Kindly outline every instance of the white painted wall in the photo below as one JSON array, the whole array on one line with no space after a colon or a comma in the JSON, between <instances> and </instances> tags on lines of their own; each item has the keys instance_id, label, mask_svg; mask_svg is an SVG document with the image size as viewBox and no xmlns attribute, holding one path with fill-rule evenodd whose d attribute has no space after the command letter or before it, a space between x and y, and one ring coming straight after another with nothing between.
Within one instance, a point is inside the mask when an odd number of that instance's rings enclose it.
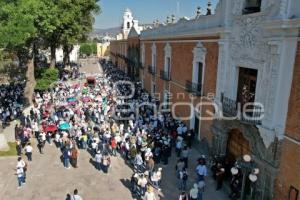
<instances>
[{"instance_id":1,"label":"white painted wall","mask_svg":"<svg viewBox=\"0 0 300 200\"><path fill-rule=\"evenodd\" d=\"M78 45L74 45L72 52L70 54L70 61L73 62L77 62L78 59L80 46ZM56 49L56 62L63 62L63 50L60 46L60 48Z\"/></svg>"}]
</instances>

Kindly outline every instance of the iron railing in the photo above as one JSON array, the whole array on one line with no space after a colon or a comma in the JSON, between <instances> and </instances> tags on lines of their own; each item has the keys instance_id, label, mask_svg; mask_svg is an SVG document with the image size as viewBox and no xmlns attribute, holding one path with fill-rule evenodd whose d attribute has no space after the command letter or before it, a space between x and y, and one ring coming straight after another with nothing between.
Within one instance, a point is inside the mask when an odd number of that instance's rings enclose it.
<instances>
[{"instance_id":1,"label":"iron railing","mask_svg":"<svg viewBox=\"0 0 300 200\"><path fill-rule=\"evenodd\" d=\"M160 77L162 80L169 81L171 80L170 72L168 71L161 70L160 73Z\"/></svg>"},{"instance_id":2,"label":"iron railing","mask_svg":"<svg viewBox=\"0 0 300 200\"><path fill-rule=\"evenodd\" d=\"M189 81L187 79L186 84L186 91L193 94L197 96L201 96L202 92L202 85L198 83L193 83L195 82Z\"/></svg>"},{"instance_id":3,"label":"iron railing","mask_svg":"<svg viewBox=\"0 0 300 200\"><path fill-rule=\"evenodd\" d=\"M260 125L264 114L264 109L262 106L255 103L254 102L250 104L244 108L242 104L238 102L227 97L226 97L222 92L221 97L222 108L224 116L231 117L235 117L243 122L255 125Z\"/></svg>"},{"instance_id":4,"label":"iron railing","mask_svg":"<svg viewBox=\"0 0 300 200\"><path fill-rule=\"evenodd\" d=\"M154 66L149 65L148 68L148 72L153 75L157 74L156 73L156 70Z\"/></svg>"}]
</instances>

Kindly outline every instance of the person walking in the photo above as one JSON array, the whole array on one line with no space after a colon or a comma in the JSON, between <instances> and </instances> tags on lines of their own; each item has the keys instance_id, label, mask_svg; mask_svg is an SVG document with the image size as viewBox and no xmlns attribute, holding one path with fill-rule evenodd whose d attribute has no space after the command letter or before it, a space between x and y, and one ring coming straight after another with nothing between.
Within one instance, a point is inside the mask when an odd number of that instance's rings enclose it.
<instances>
[{"instance_id":1,"label":"person walking","mask_svg":"<svg viewBox=\"0 0 300 200\"><path fill-rule=\"evenodd\" d=\"M160 191L162 189L160 189L162 174L162 168L158 168L158 171L156 173L158 181L158 185Z\"/></svg>"},{"instance_id":2,"label":"person walking","mask_svg":"<svg viewBox=\"0 0 300 200\"><path fill-rule=\"evenodd\" d=\"M177 157L180 157L181 152L183 144L183 138L180 136L178 136L176 142L176 146L175 144L176 149L175 150L177 154Z\"/></svg>"},{"instance_id":3,"label":"person walking","mask_svg":"<svg viewBox=\"0 0 300 200\"><path fill-rule=\"evenodd\" d=\"M189 200L189 195L184 191L180 193L182 194L179 195L179 200Z\"/></svg>"},{"instance_id":4,"label":"person walking","mask_svg":"<svg viewBox=\"0 0 300 200\"><path fill-rule=\"evenodd\" d=\"M78 193L78 189L75 189L73 195L71 196L71 200L84 200L82 198Z\"/></svg>"},{"instance_id":5,"label":"person walking","mask_svg":"<svg viewBox=\"0 0 300 200\"><path fill-rule=\"evenodd\" d=\"M190 199L191 200L198 200L198 196L199 190L198 189L198 185L199 184L195 183L189 193Z\"/></svg>"},{"instance_id":6,"label":"person walking","mask_svg":"<svg viewBox=\"0 0 300 200\"><path fill-rule=\"evenodd\" d=\"M185 168L185 164L183 160L181 159L179 159L176 164L175 169L176 169L177 177L179 177L179 172L183 170Z\"/></svg>"},{"instance_id":7,"label":"person walking","mask_svg":"<svg viewBox=\"0 0 300 200\"><path fill-rule=\"evenodd\" d=\"M78 150L74 145L73 148L71 150L71 157L70 155L71 159L71 163L74 168L78 168L78 165L77 164L79 151Z\"/></svg>"},{"instance_id":8,"label":"person walking","mask_svg":"<svg viewBox=\"0 0 300 200\"><path fill-rule=\"evenodd\" d=\"M83 149L87 149L87 141L88 139L87 134L83 134L81 137L81 146Z\"/></svg>"},{"instance_id":9,"label":"person walking","mask_svg":"<svg viewBox=\"0 0 300 200\"><path fill-rule=\"evenodd\" d=\"M40 154L43 154L43 149L45 145L45 135L42 133L41 132L38 138L38 146L37 144Z\"/></svg>"},{"instance_id":10,"label":"person walking","mask_svg":"<svg viewBox=\"0 0 300 200\"><path fill-rule=\"evenodd\" d=\"M198 181L198 200L202 200L203 198L203 194L205 186L205 182L204 181L200 181L199 183Z\"/></svg>"},{"instance_id":11,"label":"person walking","mask_svg":"<svg viewBox=\"0 0 300 200\"><path fill-rule=\"evenodd\" d=\"M158 179L157 172L153 172L152 176L150 178L153 185L157 190L160 190L158 182L159 180Z\"/></svg>"},{"instance_id":12,"label":"person walking","mask_svg":"<svg viewBox=\"0 0 300 200\"><path fill-rule=\"evenodd\" d=\"M111 140L110 144L111 142L110 146L111 144L111 148L112 154L114 156L116 156L117 146L117 142L114 136Z\"/></svg>"},{"instance_id":13,"label":"person walking","mask_svg":"<svg viewBox=\"0 0 300 200\"><path fill-rule=\"evenodd\" d=\"M24 172L22 167L17 167L16 173L18 182L18 188L19 190L24 183L25 185L24 176Z\"/></svg>"},{"instance_id":14,"label":"person walking","mask_svg":"<svg viewBox=\"0 0 300 200\"><path fill-rule=\"evenodd\" d=\"M184 163L185 163L185 167L188 168L188 161L189 151L187 146L185 146L182 151L181 153L181 157Z\"/></svg>"},{"instance_id":15,"label":"person walking","mask_svg":"<svg viewBox=\"0 0 300 200\"><path fill-rule=\"evenodd\" d=\"M70 169L70 165L69 167L70 163L70 156L71 154L68 148L65 147L63 151L63 160L64 166L66 169Z\"/></svg>"},{"instance_id":16,"label":"person walking","mask_svg":"<svg viewBox=\"0 0 300 200\"><path fill-rule=\"evenodd\" d=\"M217 186L216 190L220 190L222 188L224 179L225 177L225 170L224 168L220 168L220 169L216 174Z\"/></svg>"},{"instance_id":17,"label":"person walking","mask_svg":"<svg viewBox=\"0 0 300 200\"><path fill-rule=\"evenodd\" d=\"M138 183L138 184L140 188L140 192L141 196L144 196L146 191L148 182L145 174L144 174L139 178Z\"/></svg>"},{"instance_id":18,"label":"person walking","mask_svg":"<svg viewBox=\"0 0 300 200\"><path fill-rule=\"evenodd\" d=\"M140 153L137 153L134 159L134 168L138 171L136 172L141 172L143 169L143 161L142 157Z\"/></svg>"},{"instance_id":19,"label":"person walking","mask_svg":"<svg viewBox=\"0 0 300 200\"><path fill-rule=\"evenodd\" d=\"M186 190L186 185L188 178L188 171L187 173L186 168L182 169L184 170L179 171L179 190Z\"/></svg>"},{"instance_id":20,"label":"person walking","mask_svg":"<svg viewBox=\"0 0 300 200\"><path fill-rule=\"evenodd\" d=\"M16 168L19 169L17 168L21 168L22 170L22 183L25 184L26 180L26 173L28 166L26 162L21 159L23 158L19 157L18 156L18 160ZM20 169L19 172L21 171Z\"/></svg>"},{"instance_id":21,"label":"person walking","mask_svg":"<svg viewBox=\"0 0 300 200\"><path fill-rule=\"evenodd\" d=\"M150 177L151 177L154 169L155 163L153 158L148 158L150 159L146 160L146 168L149 172Z\"/></svg>"},{"instance_id":22,"label":"person walking","mask_svg":"<svg viewBox=\"0 0 300 200\"><path fill-rule=\"evenodd\" d=\"M207 175L207 168L205 164L205 160L202 158L200 158L198 162L198 164L196 168L196 170L198 177L198 181L204 181L204 180Z\"/></svg>"},{"instance_id":23,"label":"person walking","mask_svg":"<svg viewBox=\"0 0 300 200\"><path fill-rule=\"evenodd\" d=\"M150 186L149 185L145 194L144 200L156 200L156 197L154 191L153 193L153 188Z\"/></svg>"},{"instance_id":24,"label":"person walking","mask_svg":"<svg viewBox=\"0 0 300 200\"><path fill-rule=\"evenodd\" d=\"M102 159L102 162L103 172L107 174L108 173L108 169L110 165L110 158L108 154L109 153L105 153Z\"/></svg>"},{"instance_id":25,"label":"person walking","mask_svg":"<svg viewBox=\"0 0 300 200\"><path fill-rule=\"evenodd\" d=\"M131 181L130 179L131 185L131 191L135 196L137 194L138 188L138 177L139 177L137 173L134 173L131 177Z\"/></svg>"},{"instance_id":26,"label":"person walking","mask_svg":"<svg viewBox=\"0 0 300 200\"><path fill-rule=\"evenodd\" d=\"M32 154L33 148L30 143L28 143L25 148L25 153L27 157L28 161L32 161Z\"/></svg>"},{"instance_id":27,"label":"person walking","mask_svg":"<svg viewBox=\"0 0 300 200\"><path fill-rule=\"evenodd\" d=\"M21 156L22 152L22 145L20 140L18 138L16 141L16 147L17 155L20 156Z\"/></svg>"},{"instance_id":28,"label":"person walking","mask_svg":"<svg viewBox=\"0 0 300 200\"><path fill-rule=\"evenodd\" d=\"M96 153L94 160L95 160L95 166L97 170L101 171L101 165L102 159L102 155L99 149Z\"/></svg>"}]
</instances>

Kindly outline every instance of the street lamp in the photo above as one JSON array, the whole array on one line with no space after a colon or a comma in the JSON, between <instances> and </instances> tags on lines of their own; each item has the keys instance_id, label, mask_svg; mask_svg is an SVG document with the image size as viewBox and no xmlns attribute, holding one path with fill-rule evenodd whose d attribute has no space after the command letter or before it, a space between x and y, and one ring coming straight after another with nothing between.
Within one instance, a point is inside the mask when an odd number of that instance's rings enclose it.
<instances>
[{"instance_id":1,"label":"street lamp","mask_svg":"<svg viewBox=\"0 0 300 200\"><path fill-rule=\"evenodd\" d=\"M242 184L241 196L241 200L244 200L245 198L245 190L246 178L248 177L252 184L256 182L258 178L257 176L259 173L259 169L257 168L252 160L251 156L246 154L247 155L243 155L242 158L238 159L235 164L235 166L231 168L231 172L234 176L238 174L240 169L243 175ZM252 197L253 189L251 185L251 199Z\"/></svg>"}]
</instances>

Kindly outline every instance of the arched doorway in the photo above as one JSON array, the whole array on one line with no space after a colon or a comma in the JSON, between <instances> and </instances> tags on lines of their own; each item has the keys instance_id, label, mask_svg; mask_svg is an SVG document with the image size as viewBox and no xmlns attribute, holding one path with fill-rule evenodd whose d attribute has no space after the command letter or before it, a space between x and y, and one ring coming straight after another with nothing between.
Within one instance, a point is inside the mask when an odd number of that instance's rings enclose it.
<instances>
[{"instance_id":1,"label":"arched doorway","mask_svg":"<svg viewBox=\"0 0 300 200\"><path fill-rule=\"evenodd\" d=\"M236 159L246 154L252 155L251 154L251 150L249 142L243 135L242 132L237 129L233 129L227 134L229 135L228 137L226 153L226 160L230 163L228 164L232 165L235 163Z\"/></svg>"}]
</instances>

